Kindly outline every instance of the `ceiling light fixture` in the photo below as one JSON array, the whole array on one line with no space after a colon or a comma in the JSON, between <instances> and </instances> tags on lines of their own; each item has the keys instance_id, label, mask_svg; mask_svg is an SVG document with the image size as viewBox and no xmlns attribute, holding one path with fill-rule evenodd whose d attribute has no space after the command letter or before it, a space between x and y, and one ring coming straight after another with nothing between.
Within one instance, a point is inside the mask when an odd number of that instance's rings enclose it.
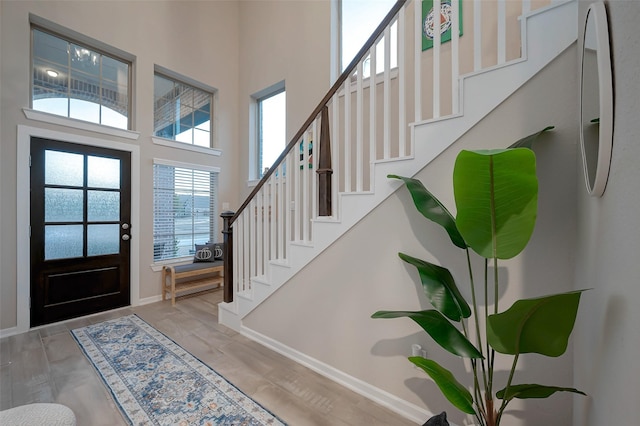
<instances>
[{"instance_id":1,"label":"ceiling light fixture","mask_svg":"<svg viewBox=\"0 0 640 426\"><path fill-rule=\"evenodd\" d=\"M54 78L58 76L60 74L56 71L51 69L47 69L46 72L49 76Z\"/></svg>"}]
</instances>

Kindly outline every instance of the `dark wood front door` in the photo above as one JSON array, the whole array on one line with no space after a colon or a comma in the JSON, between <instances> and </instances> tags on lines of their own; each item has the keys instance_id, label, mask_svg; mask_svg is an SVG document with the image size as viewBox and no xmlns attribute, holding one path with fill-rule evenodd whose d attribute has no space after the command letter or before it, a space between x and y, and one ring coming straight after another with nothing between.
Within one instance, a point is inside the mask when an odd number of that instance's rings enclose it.
<instances>
[{"instance_id":1,"label":"dark wood front door","mask_svg":"<svg viewBox=\"0 0 640 426\"><path fill-rule=\"evenodd\" d=\"M130 178L130 153L116 150L32 137L31 142L31 218L30 264L31 268L31 327L130 305L130 211L131 201Z\"/></svg>"}]
</instances>

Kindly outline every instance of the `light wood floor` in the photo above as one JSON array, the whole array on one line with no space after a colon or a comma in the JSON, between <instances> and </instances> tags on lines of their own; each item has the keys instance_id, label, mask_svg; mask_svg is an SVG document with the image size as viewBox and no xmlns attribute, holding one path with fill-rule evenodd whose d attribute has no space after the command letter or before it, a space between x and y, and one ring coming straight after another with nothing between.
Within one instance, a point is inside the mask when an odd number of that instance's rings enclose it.
<instances>
[{"instance_id":1,"label":"light wood floor","mask_svg":"<svg viewBox=\"0 0 640 426\"><path fill-rule=\"evenodd\" d=\"M172 309L170 302L159 302L134 308L123 309L41 328L0 340L0 410L35 402L56 402L69 406L76 415L79 426L92 425L122 425L126 424L110 395L68 330L109 319L134 313L178 343L291 426L320 425L344 426L351 425L373 425L398 426L415 424L347 389L219 324L217 320L217 303L221 302L222 292L218 290L181 298Z\"/></svg>"}]
</instances>

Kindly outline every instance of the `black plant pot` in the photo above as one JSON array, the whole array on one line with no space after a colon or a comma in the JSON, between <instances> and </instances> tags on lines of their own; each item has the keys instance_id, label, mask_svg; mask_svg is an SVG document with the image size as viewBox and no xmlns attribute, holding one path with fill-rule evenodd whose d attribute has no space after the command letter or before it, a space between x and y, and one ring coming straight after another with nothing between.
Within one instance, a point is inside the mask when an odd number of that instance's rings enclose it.
<instances>
[{"instance_id":1,"label":"black plant pot","mask_svg":"<svg viewBox=\"0 0 640 426\"><path fill-rule=\"evenodd\" d=\"M446 412L443 411L443 412L438 415L431 417L428 421L422 425L424 426L449 426L449 424L447 420Z\"/></svg>"}]
</instances>

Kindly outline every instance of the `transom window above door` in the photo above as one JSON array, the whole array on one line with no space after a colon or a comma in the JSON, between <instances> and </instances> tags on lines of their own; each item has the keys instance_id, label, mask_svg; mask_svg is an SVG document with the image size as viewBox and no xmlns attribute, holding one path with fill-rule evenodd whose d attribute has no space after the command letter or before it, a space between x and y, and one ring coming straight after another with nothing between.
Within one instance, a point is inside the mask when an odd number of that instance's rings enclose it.
<instances>
[{"instance_id":1,"label":"transom window above door","mask_svg":"<svg viewBox=\"0 0 640 426\"><path fill-rule=\"evenodd\" d=\"M48 29L32 26L32 84L31 105L34 110L122 129L130 129L131 87L131 63L85 42L65 37ZM104 48L103 43L95 42Z\"/></svg>"},{"instance_id":2,"label":"transom window above door","mask_svg":"<svg viewBox=\"0 0 640 426\"><path fill-rule=\"evenodd\" d=\"M181 78L167 70L161 69L157 65L154 77L154 136L172 140L177 142L209 148L213 147L212 126L213 101L215 89L207 87L184 77Z\"/></svg>"}]
</instances>

